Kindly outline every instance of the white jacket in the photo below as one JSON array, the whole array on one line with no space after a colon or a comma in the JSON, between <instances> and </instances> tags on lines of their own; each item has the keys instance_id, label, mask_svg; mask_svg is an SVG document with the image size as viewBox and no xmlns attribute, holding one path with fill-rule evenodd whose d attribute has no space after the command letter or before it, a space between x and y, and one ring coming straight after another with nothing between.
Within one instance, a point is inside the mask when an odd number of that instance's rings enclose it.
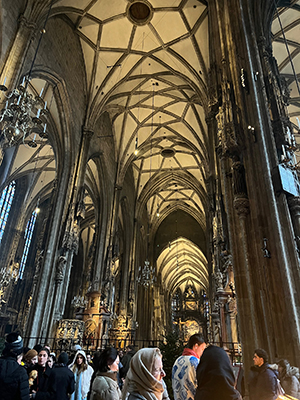
<instances>
[{"instance_id":1,"label":"white jacket","mask_svg":"<svg viewBox=\"0 0 300 400\"><path fill-rule=\"evenodd\" d=\"M77 371L76 367L74 368L75 363L76 359L79 354L83 356L84 360L84 363L88 366L86 370L81 373L82 376L81 381L81 398L84 399L86 398L90 388L90 384L91 378L94 372L92 367L88 364L85 352L82 350L78 350L76 354L75 355L73 362L69 365L69 368L73 371L75 376L75 380L77 380L77 376L76 371ZM76 386L78 384L77 381L75 383Z\"/></svg>"}]
</instances>

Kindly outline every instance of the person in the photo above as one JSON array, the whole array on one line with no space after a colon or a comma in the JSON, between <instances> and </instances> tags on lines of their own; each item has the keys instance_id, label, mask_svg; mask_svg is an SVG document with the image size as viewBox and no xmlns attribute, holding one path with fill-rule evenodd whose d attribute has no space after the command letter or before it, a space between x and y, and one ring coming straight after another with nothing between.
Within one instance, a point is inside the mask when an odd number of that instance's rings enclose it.
<instances>
[{"instance_id":1,"label":"person","mask_svg":"<svg viewBox=\"0 0 300 400\"><path fill-rule=\"evenodd\" d=\"M75 378L75 390L71 396L71 400L81 400L85 399L89 391L91 378L93 374L93 368L88 364L85 352L79 349L75 355L73 362L68 366L74 374Z\"/></svg>"},{"instance_id":2,"label":"person","mask_svg":"<svg viewBox=\"0 0 300 400\"><path fill-rule=\"evenodd\" d=\"M197 368L196 374L197 376L197 387L195 396L195 400L214 400L218 399L227 400L242 400L240 393L234 388L235 380L233 370L228 356L225 350L216 346L211 345L204 350ZM260 399L259 396L256 400Z\"/></svg>"},{"instance_id":3,"label":"person","mask_svg":"<svg viewBox=\"0 0 300 400\"><path fill-rule=\"evenodd\" d=\"M176 359L172 369L172 387L174 395L174 400L185 400L194 399L195 394L197 385L196 372L197 367L199 363L199 360L206 346L204 338L199 334L195 334L189 337L187 346L180 357Z\"/></svg>"},{"instance_id":4,"label":"person","mask_svg":"<svg viewBox=\"0 0 300 400\"><path fill-rule=\"evenodd\" d=\"M93 382L90 396L90 400L117 400L121 399L122 395L118 385L117 375L119 367L119 358L117 350L114 348L106 348L101 354L99 360L98 367L98 371L96 371L96 376Z\"/></svg>"},{"instance_id":5,"label":"person","mask_svg":"<svg viewBox=\"0 0 300 400\"><path fill-rule=\"evenodd\" d=\"M32 349L27 351L24 357L25 365L26 370L31 370L34 365L38 362L38 354L36 350Z\"/></svg>"},{"instance_id":6,"label":"person","mask_svg":"<svg viewBox=\"0 0 300 400\"><path fill-rule=\"evenodd\" d=\"M130 367L127 374L123 391L123 400L127 399L127 395L129 400L160 400L163 398L168 398L165 393L165 385L163 384L163 380L165 373L163 369L162 356L160 350L157 348L142 348L131 359Z\"/></svg>"},{"instance_id":7,"label":"person","mask_svg":"<svg viewBox=\"0 0 300 400\"><path fill-rule=\"evenodd\" d=\"M122 378L126 378L127 373L129 369L130 363L131 360L135 353L134 350L134 346L130 344L126 347L125 351L126 351L124 356L122 358L122 367L120 370L120 377Z\"/></svg>"},{"instance_id":8,"label":"person","mask_svg":"<svg viewBox=\"0 0 300 400\"><path fill-rule=\"evenodd\" d=\"M53 368L53 366L56 362L56 357L55 353L50 353L48 360L48 362L47 362L49 367L52 368Z\"/></svg>"},{"instance_id":9,"label":"person","mask_svg":"<svg viewBox=\"0 0 300 400\"><path fill-rule=\"evenodd\" d=\"M273 370L269 367L268 360L268 356L267 352L263 349L256 349L253 356L254 366L251 367L249 377L249 390L250 400L277 400L277 376Z\"/></svg>"},{"instance_id":10,"label":"person","mask_svg":"<svg viewBox=\"0 0 300 400\"><path fill-rule=\"evenodd\" d=\"M87 361L90 366L93 366L93 363L91 354L87 354L86 357L87 357Z\"/></svg>"},{"instance_id":11,"label":"person","mask_svg":"<svg viewBox=\"0 0 300 400\"><path fill-rule=\"evenodd\" d=\"M51 396L51 400L68 400L70 395L75 391L75 382L74 373L67 367L68 361L68 356L66 352L61 352L58 358L58 361L53 368L50 375L49 380L49 392Z\"/></svg>"},{"instance_id":12,"label":"person","mask_svg":"<svg viewBox=\"0 0 300 400\"><path fill-rule=\"evenodd\" d=\"M279 380L280 380L281 385L284 390L286 394L292 396L297 399L300 399L300 383L298 378L299 376L299 369L291 366L287 360L280 360L278 363Z\"/></svg>"},{"instance_id":13,"label":"person","mask_svg":"<svg viewBox=\"0 0 300 400\"><path fill-rule=\"evenodd\" d=\"M1 400L29 400L29 386L28 377L25 368L20 365L23 355L23 341L17 332L9 333L6 338L5 345L2 356L0 359L0 394Z\"/></svg>"},{"instance_id":14,"label":"person","mask_svg":"<svg viewBox=\"0 0 300 400\"><path fill-rule=\"evenodd\" d=\"M49 398L48 392L49 388L49 380L51 369L48 365L48 359L50 354L48 348L43 348L39 351L38 358L38 363L34 365L32 370L36 370L38 374L31 387L31 398L38 400L44 400Z\"/></svg>"}]
</instances>

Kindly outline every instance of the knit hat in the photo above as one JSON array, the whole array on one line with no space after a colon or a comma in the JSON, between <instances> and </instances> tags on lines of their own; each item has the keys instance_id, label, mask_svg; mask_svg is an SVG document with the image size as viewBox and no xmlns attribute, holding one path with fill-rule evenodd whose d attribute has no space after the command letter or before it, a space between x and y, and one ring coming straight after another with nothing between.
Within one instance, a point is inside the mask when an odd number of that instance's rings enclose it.
<instances>
[{"instance_id":1,"label":"knit hat","mask_svg":"<svg viewBox=\"0 0 300 400\"><path fill-rule=\"evenodd\" d=\"M75 344L77 345L74 345L74 350L76 351L81 350L81 346L79 344Z\"/></svg>"},{"instance_id":2,"label":"knit hat","mask_svg":"<svg viewBox=\"0 0 300 400\"><path fill-rule=\"evenodd\" d=\"M58 364L67 364L68 362L68 354L65 352L61 352L58 358Z\"/></svg>"},{"instance_id":3,"label":"knit hat","mask_svg":"<svg viewBox=\"0 0 300 400\"><path fill-rule=\"evenodd\" d=\"M33 349L37 351L37 353L39 353L43 347L41 344L36 344Z\"/></svg>"},{"instance_id":4,"label":"knit hat","mask_svg":"<svg viewBox=\"0 0 300 400\"><path fill-rule=\"evenodd\" d=\"M20 355L23 351L23 341L21 337L17 332L12 332L7 335L5 345L5 354L12 353L17 356L18 355Z\"/></svg>"},{"instance_id":5,"label":"knit hat","mask_svg":"<svg viewBox=\"0 0 300 400\"><path fill-rule=\"evenodd\" d=\"M33 349L30 350L26 353L24 357L26 362L30 362L34 357L38 355L37 351Z\"/></svg>"}]
</instances>

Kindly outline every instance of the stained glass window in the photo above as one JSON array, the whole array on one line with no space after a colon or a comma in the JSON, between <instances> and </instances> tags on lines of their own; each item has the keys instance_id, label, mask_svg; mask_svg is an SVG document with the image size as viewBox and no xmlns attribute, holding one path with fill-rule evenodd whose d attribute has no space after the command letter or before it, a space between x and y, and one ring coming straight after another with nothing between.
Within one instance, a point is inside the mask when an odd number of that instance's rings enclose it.
<instances>
[{"instance_id":1,"label":"stained glass window","mask_svg":"<svg viewBox=\"0 0 300 400\"><path fill-rule=\"evenodd\" d=\"M24 236L25 242L23 253L20 264L19 274L19 278L22 279L28 255L31 242L35 224L37 216L38 211L37 209L33 211L33 212L30 219L28 220Z\"/></svg>"},{"instance_id":2,"label":"stained glass window","mask_svg":"<svg viewBox=\"0 0 300 400\"><path fill-rule=\"evenodd\" d=\"M7 186L6 186L1 195L0 202L0 242L1 242L4 232L8 217L9 213L12 203L15 191L15 181L13 181Z\"/></svg>"}]
</instances>

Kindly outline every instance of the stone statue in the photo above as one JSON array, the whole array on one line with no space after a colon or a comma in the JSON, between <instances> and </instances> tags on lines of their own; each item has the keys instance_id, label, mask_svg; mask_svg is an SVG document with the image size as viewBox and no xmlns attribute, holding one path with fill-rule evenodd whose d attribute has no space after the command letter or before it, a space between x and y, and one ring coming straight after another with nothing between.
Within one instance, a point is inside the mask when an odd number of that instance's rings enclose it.
<instances>
[{"instance_id":1,"label":"stone statue","mask_svg":"<svg viewBox=\"0 0 300 400\"><path fill-rule=\"evenodd\" d=\"M55 280L60 282L62 281L64 277L65 267L67 260L65 256L60 256L57 263L56 270Z\"/></svg>"},{"instance_id":2,"label":"stone statue","mask_svg":"<svg viewBox=\"0 0 300 400\"><path fill-rule=\"evenodd\" d=\"M41 250L37 261L34 275L33 280L36 283L39 277L40 271L43 263L44 255L44 250Z\"/></svg>"},{"instance_id":3,"label":"stone statue","mask_svg":"<svg viewBox=\"0 0 300 400\"><path fill-rule=\"evenodd\" d=\"M217 291L219 291L223 289L223 275L219 269L218 268L215 272L214 277L216 285L216 287Z\"/></svg>"}]
</instances>

